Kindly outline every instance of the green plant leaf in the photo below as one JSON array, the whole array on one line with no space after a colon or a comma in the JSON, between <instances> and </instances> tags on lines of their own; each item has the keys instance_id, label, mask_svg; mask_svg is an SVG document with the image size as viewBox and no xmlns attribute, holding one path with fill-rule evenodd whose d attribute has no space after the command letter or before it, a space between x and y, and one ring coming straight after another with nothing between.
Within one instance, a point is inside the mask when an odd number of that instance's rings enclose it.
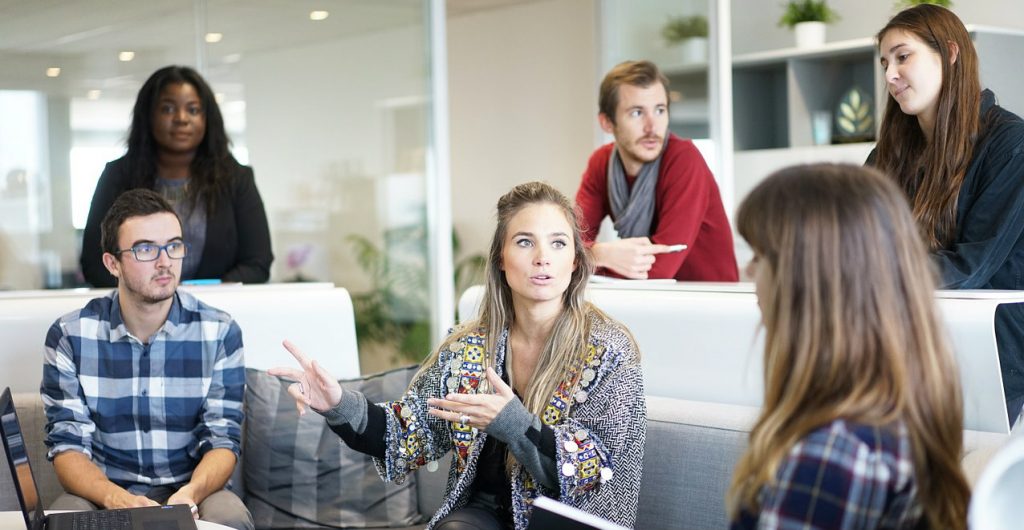
<instances>
[{"instance_id":1,"label":"green plant leaf","mask_svg":"<svg viewBox=\"0 0 1024 530\"><path fill-rule=\"evenodd\" d=\"M951 8L954 3L950 0L898 0L895 5L896 9L901 9L924 4L932 4L947 8Z\"/></svg>"},{"instance_id":2,"label":"green plant leaf","mask_svg":"<svg viewBox=\"0 0 1024 530\"><path fill-rule=\"evenodd\" d=\"M662 36L669 45L679 43L693 37L708 37L708 23L707 18L701 15L695 15L693 16L669 16L661 31Z\"/></svg>"},{"instance_id":3,"label":"green plant leaf","mask_svg":"<svg viewBox=\"0 0 1024 530\"><path fill-rule=\"evenodd\" d=\"M806 22L821 22L830 23L840 20L839 14L827 6L826 0L792 0L785 4L783 14L779 20L778 25L793 28L797 23Z\"/></svg>"}]
</instances>

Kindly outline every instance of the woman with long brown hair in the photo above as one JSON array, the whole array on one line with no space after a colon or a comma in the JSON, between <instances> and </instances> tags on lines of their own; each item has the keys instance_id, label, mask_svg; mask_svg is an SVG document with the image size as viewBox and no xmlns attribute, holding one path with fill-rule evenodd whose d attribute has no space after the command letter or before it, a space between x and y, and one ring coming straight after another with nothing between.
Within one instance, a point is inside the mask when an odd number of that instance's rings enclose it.
<instances>
[{"instance_id":1,"label":"woman with long brown hair","mask_svg":"<svg viewBox=\"0 0 1024 530\"><path fill-rule=\"evenodd\" d=\"M924 3L897 13L877 35L881 63L889 95L876 149L866 162L893 176L908 197L920 231L940 269L939 286L954 289L1024 289L1024 120L997 105L994 93L981 89L977 52L967 31L957 16L945 8ZM996 333L1009 419L1012 425L1024 403L1024 308L1019 303L999 306L996 316Z\"/></svg>"},{"instance_id":2,"label":"woman with long brown hair","mask_svg":"<svg viewBox=\"0 0 1024 530\"><path fill-rule=\"evenodd\" d=\"M749 446L736 467L729 496L733 528L965 528L969 489L959 464L962 441L962 404L957 366L944 339L933 297L933 273L914 221L898 188L886 177L873 170L840 164L788 167L765 179L741 204L737 218L738 231L755 252L746 272L754 279L765 332L763 409L749 437Z\"/></svg>"},{"instance_id":3,"label":"woman with long brown hair","mask_svg":"<svg viewBox=\"0 0 1024 530\"><path fill-rule=\"evenodd\" d=\"M302 412L307 405L325 416L332 428L351 447L375 457L382 479L399 481L419 467L431 467L448 453L454 453L445 499L427 527L441 530L526 528L531 500L542 494L629 527L635 522L646 426L642 376L636 344L628 330L585 300L583 295L594 266L584 244L574 208L562 194L546 184L535 182L517 186L498 200L498 222L490 248L485 292L479 317L455 329L423 363L403 398L376 406L354 391L342 390L337 381L288 342L286 346L301 364L301 369L275 368L269 372L298 381L288 388Z\"/></svg>"}]
</instances>

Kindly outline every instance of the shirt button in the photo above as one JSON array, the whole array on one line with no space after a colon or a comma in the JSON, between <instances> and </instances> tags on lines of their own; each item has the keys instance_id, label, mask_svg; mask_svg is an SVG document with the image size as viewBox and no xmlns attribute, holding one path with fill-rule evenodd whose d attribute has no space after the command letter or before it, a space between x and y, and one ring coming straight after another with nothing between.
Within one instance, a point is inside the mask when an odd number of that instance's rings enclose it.
<instances>
[{"instance_id":1,"label":"shirt button","mask_svg":"<svg viewBox=\"0 0 1024 530\"><path fill-rule=\"evenodd\" d=\"M148 391L146 390L142 390L141 394L144 396L147 395Z\"/></svg>"}]
</instances>

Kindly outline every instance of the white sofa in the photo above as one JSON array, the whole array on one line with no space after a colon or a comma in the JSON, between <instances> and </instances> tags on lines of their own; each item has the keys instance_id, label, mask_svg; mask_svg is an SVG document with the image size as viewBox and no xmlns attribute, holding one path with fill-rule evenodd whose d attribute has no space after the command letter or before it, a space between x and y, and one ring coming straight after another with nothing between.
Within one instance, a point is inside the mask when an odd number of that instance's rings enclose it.
<instances>
[{"instance_id":1,"label":"white sofa","mask_svg":"<svg viewBox=\"0 0 1024 530\"><path fill-rule=\"evenodd\" d=\"M609 284L592 284L588 289L588 299L632 330L640 347L645 375L646 394L694 401L760 407L763 393L762 368L763 335L752 283L677 283L621 281ZM995 308L1001 303L1024 302L1024 291L939 291L936 296L961 372L961 381L965 402L965 429L1002 434L1009 434L993 325ZM484 288L477 286L466 291L459 302L460 319L475 314Z\"/></svg>"},{"instance_id":2,"label":"white sofa","mask_svg":"<svg viewBox=\"0 0 1024 530\"><path fill-rule=\"evenodd\" d=\"M356 378L360 372L352 304L348 292L329 283L294 283L290 284L200 286L182 287L207 303L230 313L242 329L247 367L261 369L294 363L292 357L281 345L282 340L290 338L339 378ZM82 307L91 299L107 295L111 290L74 289L50 291L16 291L0 292L0 364L4 368L0 375L0 387L10 386L13 392L38 391L42 375L42 357L44 341L48 329L59 316Z\"/></svg>"},{"instance_id":3,"label":"white sofa","mask_svg":"<svg viewBox=\"0 0 1024 530\"><path fill-rule=\"evenodd\" d=\"M723 528L727 524L724 499L735 462L745 448L749 430L759 410L757 406L681 396L695 388L710 391L722 390L708 384L708 377L733 385L760 384L738 375L753 369L748 363L759 346L755 341L756 321L738 325L736 319L750 318L753 301L751 293L736 292L724 297L697 291L684 296L625 291L616 287L592 289L591 296L601 307L633 328L644 355L647 383L648 430L637 529L679 528ZM247 346L247 364L258 369L291 361L279 344L282 338L293 338L341 377L357 369L354 328L347 293L336 289L345 301L315 302L315 291L331 287L267 286L198 293L201 298L234 314L242 327ZM5 344L20 344L6 349L3 367L25 364L25 357L38 356L46 329L69 302L54 303L45 316L36 308L37 321L23 320L20 325L11 325L3 319L20 314L21 298L0 296L0 327ZM52 501L61 490L41 442L44 418L38 394L39 373L32 369L31 379L15 397L45 503ZM973 483L993 452L1007 440L1005 432L965 431L964 469ZM421 514L431 515L439 504L447 474L417 473L417 506ZM5 469L0 465L0 510L16 508ZM471 291L460 301L460 315L474 311L480 291ZM0 378L0 386L15 386L6 371ZM730 304L745 304L747 309L730 315ZM96 294L85 293L68 311ZM720 371L731 363L741 371ZM350 337L338 337L339 329Z\"/></svg>"}]
</instances>

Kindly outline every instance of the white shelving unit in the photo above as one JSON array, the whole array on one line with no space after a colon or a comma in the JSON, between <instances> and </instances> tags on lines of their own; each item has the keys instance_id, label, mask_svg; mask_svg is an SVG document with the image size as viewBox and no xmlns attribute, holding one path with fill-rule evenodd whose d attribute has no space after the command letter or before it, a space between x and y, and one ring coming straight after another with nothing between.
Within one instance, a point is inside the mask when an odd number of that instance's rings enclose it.
<instances>
[{"instance_id":1,"label":"white shelving unit","mask_svg":"<svg viewBox=\"0 0 1024 530\"><path fill-rule=\"evenodd\" d=\"M662 65L661 69L670 80L670 95L672 99L670 107L670 129L679 137L701 139L710 138L710 97L708 70L708 64L703 62Z\"/></svg>"},{"instance_id":2,"label":"white shelving unit","mask_svg":"<svg viewBox=\"0 0 1024 530\"><path fill-rule=\"evenodd\" d=\"M733 56L734 161L736 197L739 201L754 184L773 170L792 164L821 161L862 163L873 146L873 142L815 146L812 138L811 116L814 111L822 110L833 113L841 97L852 87L859 87L873 98L875 109L875 131L876 135L887 98L874 38L862 38L830 43L811 50L791 48ZM1018 60L1024 53L1024 31L977 26L967 26L980 57L982 86L995 92L1001 105L1017 113L1024 112L1024 78Z\"/></svg>"},{"instance_id":3,"label":"white shelving unit","mask_svg":"<svg viewBox=\"0 0 1024 530\"><path fill-rule=\"evenodd\" d=\"M776 170L795 164L822 162L862 164L874 146L874 142L821 145L814 145L811 132L811 114L818 109L833 113L840 98L853 86L858 86L872 97L875 107L875 135L888 97L873 38L861 38L830 43L811 50L790 48L734 56L732 64L733 84L733 121L734 143L732 180L735 203L725 207L734 210L751 189L765 177ZM1024 31L967 25L979 55L982 87L993 89L1000 105L1018 114L1024 114L1024 75L1019 58L1024 56ZM752 253L738 237L736 250L738 262L744 264Z\"/></svg>"}]
</instances>

